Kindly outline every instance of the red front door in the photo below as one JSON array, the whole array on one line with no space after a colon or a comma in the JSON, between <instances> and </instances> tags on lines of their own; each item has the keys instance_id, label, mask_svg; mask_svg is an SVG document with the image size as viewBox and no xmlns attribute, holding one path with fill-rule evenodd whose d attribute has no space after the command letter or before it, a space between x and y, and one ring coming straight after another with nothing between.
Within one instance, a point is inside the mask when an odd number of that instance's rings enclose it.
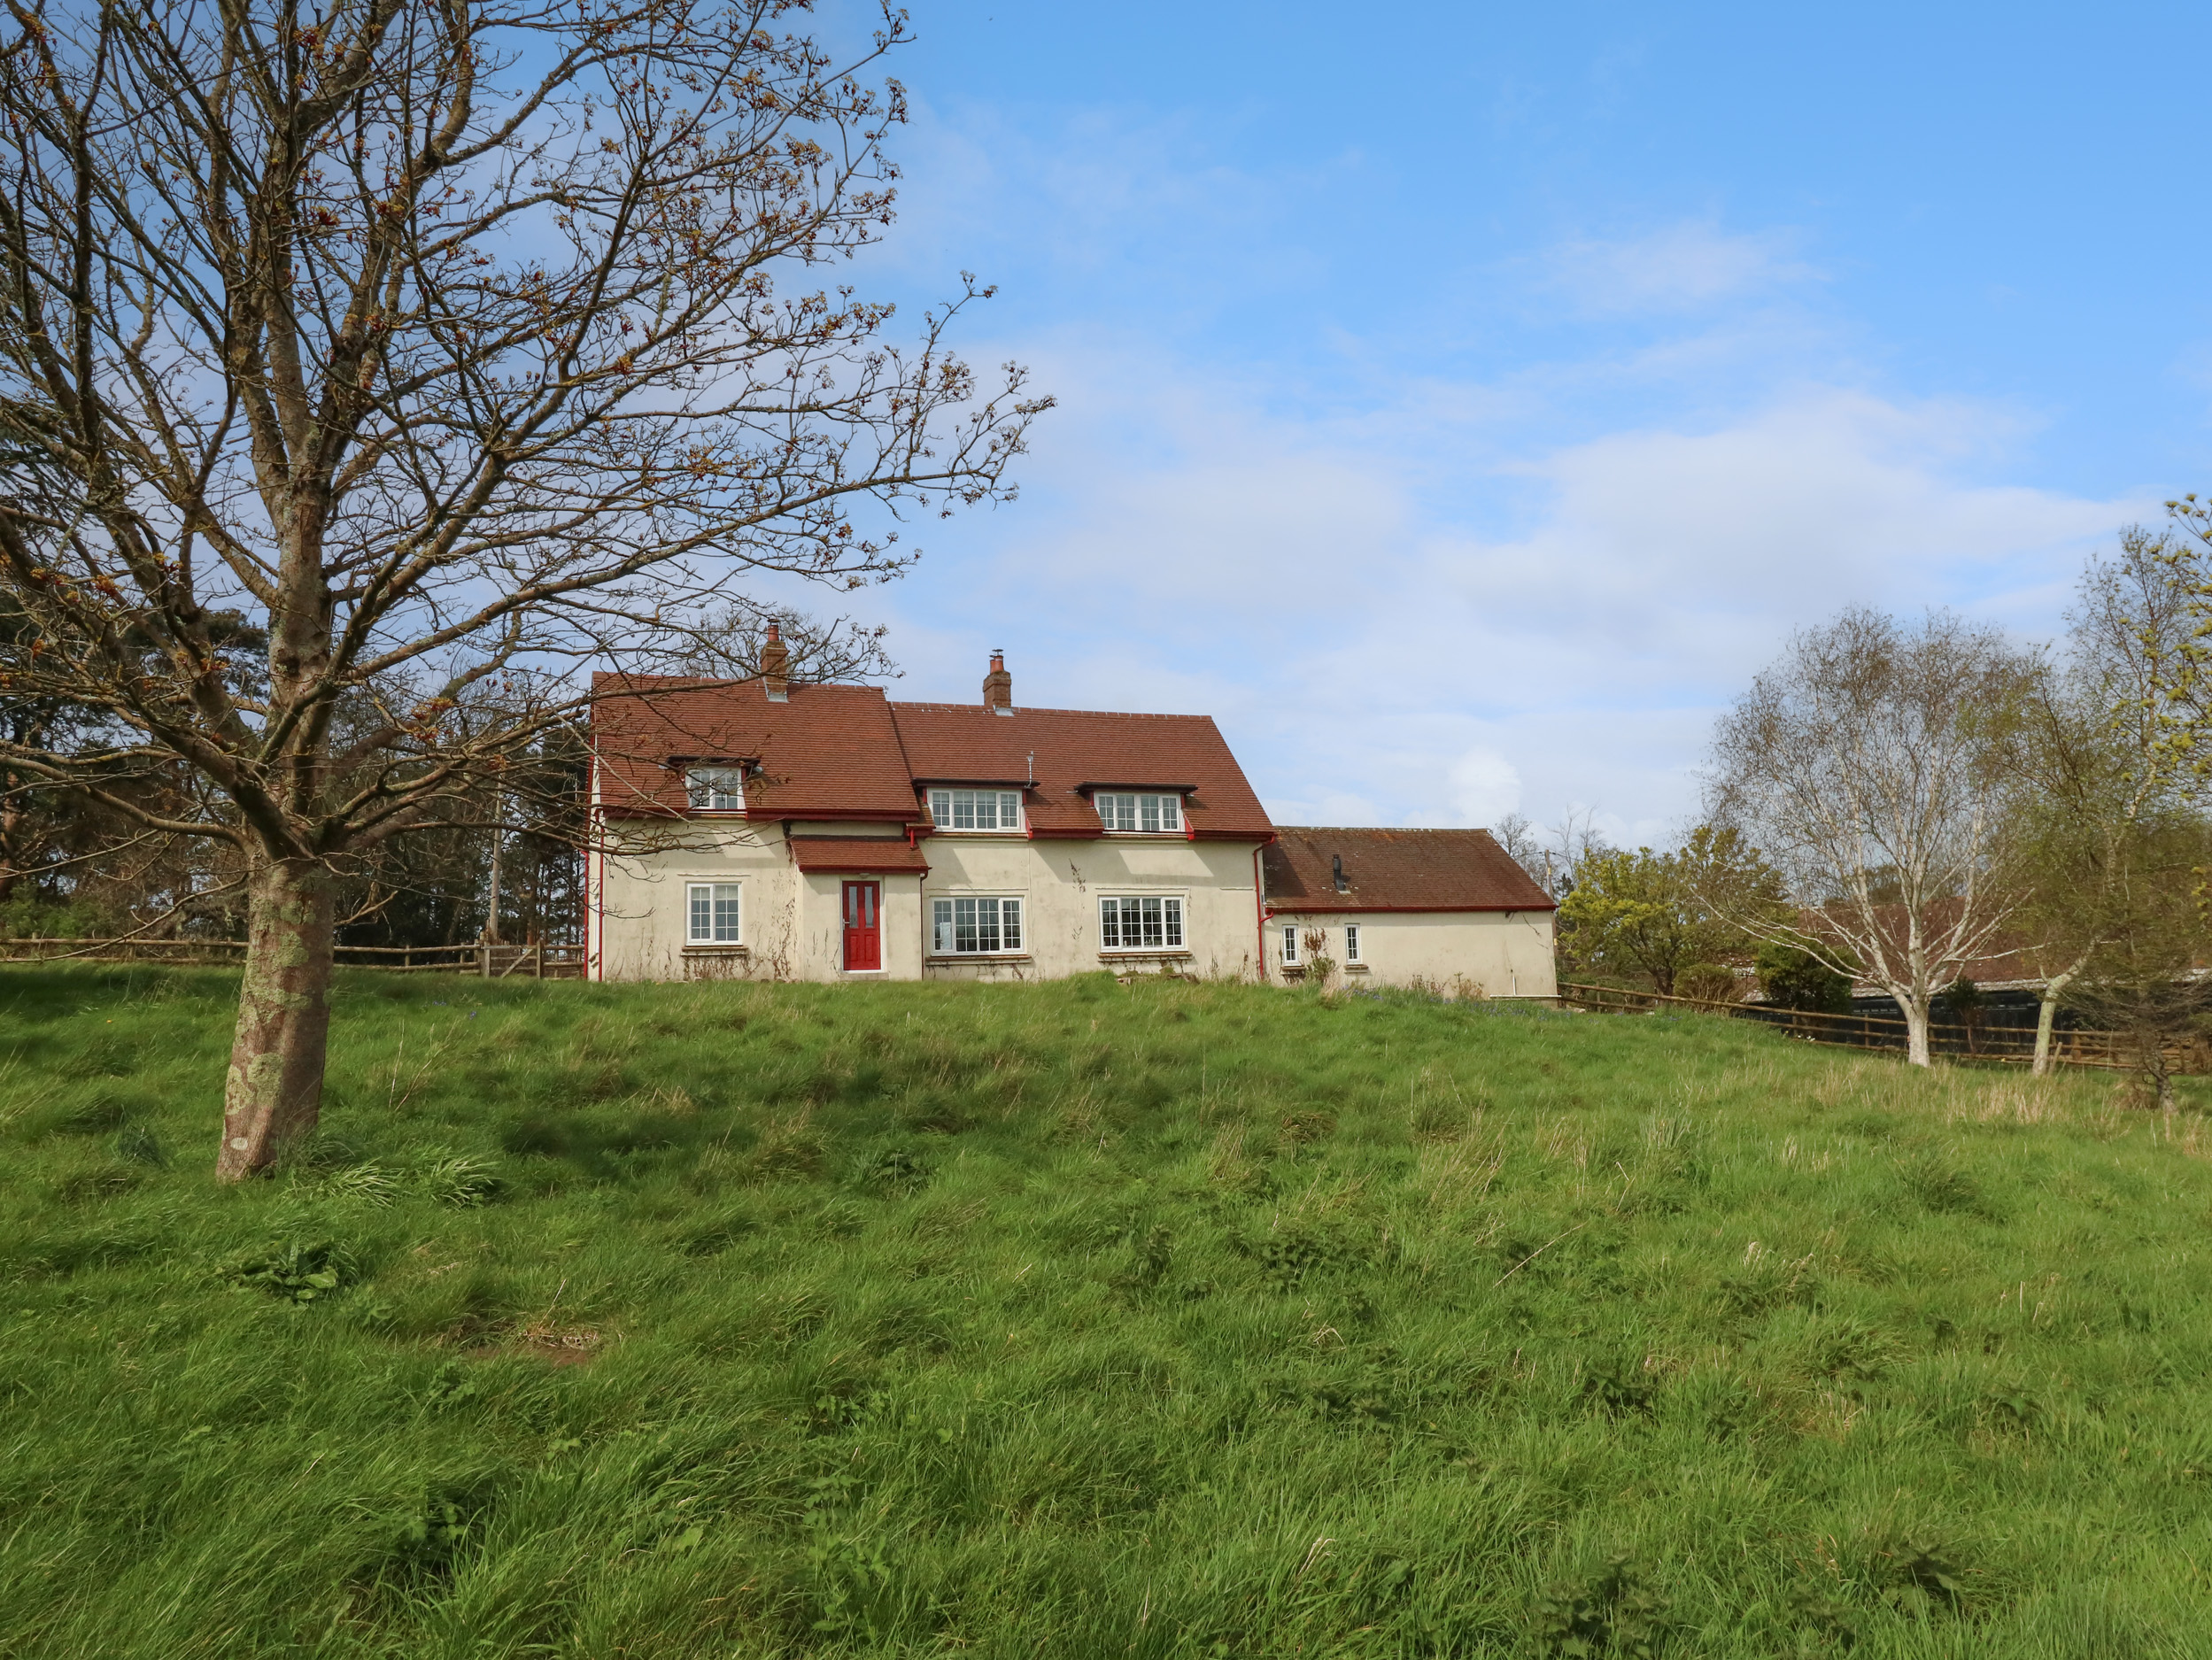
<instances>
[{"instance_id":1,"label":"red front door","mask_svg":"<svg viewBox=\"0 0 2212 1660\"><path fill-rule=\"evenodd\" d=\"M879 883L872 881L848 881L843 884L843 966L847 970L876 970L881 968L879 901Z\"/></svg>"}]
</instances>

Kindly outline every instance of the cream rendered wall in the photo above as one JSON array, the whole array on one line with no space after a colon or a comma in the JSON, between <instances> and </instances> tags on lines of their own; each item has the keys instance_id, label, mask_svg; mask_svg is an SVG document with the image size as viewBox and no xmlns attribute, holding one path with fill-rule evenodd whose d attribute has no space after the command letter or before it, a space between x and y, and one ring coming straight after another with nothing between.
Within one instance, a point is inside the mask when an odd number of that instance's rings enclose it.
<instances>
[{"instance_id":1,"label":"cream rendered wall","mask_svg":"<svg viewBox=\"0 0 2212 1660\"><path fill-rule=\"evenodd\" d=\"M868 878L882 883L883 970L847 975L842 967L842 876L801 874L793 862L781 827L732 819L692 819L668 835L680 845L594 859L599 870L591 916L598 977L611 980L676 980L708 977L838 979L920 978L918 876L893 875ZM740 883L742 950L685 948L684 886L690 881ZM879 827L801 822L791 827L796 835L869 836Z\"/></svg>"},{"instance_id":2,"label":"cream rendered wall","mask_svg":"<svg viewBox=\"0 0 2212 1660\"><path fill-rule=\"evenodd\" d=\"M1257 975L1257 920L1254 843L1111 837L1094 840L1062 840L980 834L939 833L921 844L932 869L924 884L917 940L935 898L963 894L1017 896L1025 899L1026 960L930 957L926 972L932 978L1040 979L1107 969L1156 972L1163 965L1200 975ZM1100 952L1098 899L1125 894L1177 896L1185 900L1184 954Z\"/></svg>"},{"instance_id":3,"label":"cream rendered wall","mask_svg":"<svg viewBox=\"0 0 2212 1660\"><path fill-rule=\"evenodd\" d=\"M1295 923L1301 928L1301 957L1306 955L1303 935L1317 927L1327 934L1327 955L1343 969L1343 983L1404 985L1417 982L1450 992L1462 976L1489 997L1557 997L1552 915L1546 911L1518 912L1326 914L1301 917L1284 913L1269 918L1268 964L1271 976L1281 978L1281 929ZM1344 927L1348 923L1359 926L1363 969L1344 965Z\"/></svg>"},{"instance_id":4,"label":"cream rendered wall","mask_svg":"<svg viewBox=\"0 0 2212 1660\"><path fill-rule=\"evenodd\" d=\"M734 820L689 820L679 831L684 845L600 860L592 928L599 977L610 980L669 980L725 977L821 980L895 978L1040 979L1112 969L1156 972L1164 965L1195 974L1257 976L1257 921L1253 842L1195 842L1172 838L1059 841L1012 836L939 834L922 842L929 876L881 876L883 970L847 974L841 968L843 875L800 873L793 863L780 828ZM926 960L931 899L960 895L1016 895L1025 899L1025 950L1019 956ZM1185 902L1185 946L1181 954L1100 952L1097 899L1105 895L1178 895ZM684 910L686 881L740 882L743 952L685 950ZM797 823L794 835L870 835L877 827Z\"/></svg>"}]
</instances>

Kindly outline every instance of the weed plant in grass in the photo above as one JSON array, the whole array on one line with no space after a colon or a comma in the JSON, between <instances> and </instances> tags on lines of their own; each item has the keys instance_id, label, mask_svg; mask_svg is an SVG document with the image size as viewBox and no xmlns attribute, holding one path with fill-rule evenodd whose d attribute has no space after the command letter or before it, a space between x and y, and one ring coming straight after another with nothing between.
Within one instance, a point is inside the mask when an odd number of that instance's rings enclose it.
<instances>
[{"instance_id":1,"label":"weed plant in grass","mask_svg":"<svg viewBox=\"0 0 2212 1660\"><path fill-rule=\"evenodd\" d=\"M38 969L0 977L4 1216L0 1218L0 1653L10 1656L2185 1656L2212 1648L2212 1340L2203 1293L2212 1188L2201 1120L2122 1111L2105 1079L1937 1071L1789 1043L1748 1024L1097 979L1023 988L511 985L359 974L341 981L327 1134L273 1181L223 1190L208 1175L235 981L217 972Z\"/></svg>"}]
</instances>

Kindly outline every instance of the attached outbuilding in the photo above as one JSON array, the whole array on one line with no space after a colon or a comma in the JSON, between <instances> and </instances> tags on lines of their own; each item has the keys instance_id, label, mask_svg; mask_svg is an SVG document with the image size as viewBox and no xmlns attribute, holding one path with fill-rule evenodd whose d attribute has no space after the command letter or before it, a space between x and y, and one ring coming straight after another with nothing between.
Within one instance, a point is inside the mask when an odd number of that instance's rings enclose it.
<instances>
[{"instance_id":1,"label":"attached outbuilding","mask_svg":"<svg viewBox=\"0 0 2212 1660\"><path fill-rule=\"evenodd\" d=\"M1485 830L1412 830L1280 826L1262 856L1266 969L1274 978L1301 979L1322 959L1348 982L1424 987L1462 996L1555 999L1554 902Z\"/></svg>"}]
</instances>

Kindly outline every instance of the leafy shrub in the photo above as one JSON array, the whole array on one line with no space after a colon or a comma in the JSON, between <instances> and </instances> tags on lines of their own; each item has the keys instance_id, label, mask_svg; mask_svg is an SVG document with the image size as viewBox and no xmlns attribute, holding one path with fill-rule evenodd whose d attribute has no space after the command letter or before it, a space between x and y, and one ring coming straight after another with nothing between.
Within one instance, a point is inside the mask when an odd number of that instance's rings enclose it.
<instances>
[{"instance_id":1,"label":"leafy shrub","mask_svg":"<svg viewBox=\"0 0 2212 1660\"><path fill-rule=\"evenodd\" d=\"M1851 982L1803 949L1769 942L1760 947L1756 959L1756 977L1768 1003L1778 1008L1810 1012L1848 1014L1852 1007Z\"/></svg>"},{"instance_id":2,"label":"leafy shrub","mask_svg":"<svg viewBox=\"0 0 2212 1660\"><path fill-rule=\"evenodd\" d=\"M1605 1654L1649 1660L1659 1653L1664 1639L1667 1605L1630 1554L1615 1553L1598 1571L1578 1581L1554 1581L1538 1593L1532 1610L1535 1633L1545 1654L1581 1660Z\"/></svg>"},{"instance_id":3,"label":"leafy shrub","mask_svg":"<svg viewBox=\"0 0 2212 1660\"><path fill-rule=\"evenodd\" d=\"M1171 1231L1164 1226L1155 1226L1139 1235L1133 1230L1131 1237L1133 1261L1128 1268L1114 1278L1116 1288L1130 1293L1140 1293L1156 1289L1166 1277L1172 1264L1173 1239Z\"/></svg>"},{"instance_id":4,"label":"leafy shrub","mask_svg":"<svg viewBox=\"0 0 2212 1660\"><path fill-rule=\"evenodd\" d=\"M295 1239L275 1243L266 1249L235 1260L225 1268L224 1277L238 1286L258 1289L288 1302L305 1304L327 1297L355 1278L357 1262L344 1246L334 1240Z\"/></svg>"},{"instance_id":5,"label":"leafy shrub","mask_svg":"<svg viewBox=\"0 0 2212 1660\"><path fill-rule=\"evenodd\" d=\"M1965 1614L1968 1610L1971 1594L1968 1573L1955 1547L1944 1540L1906 1533L1878 1545L1872 1558L1883 1601L1900 1611L1923 1618L1931 1613Z\"/></svg>"},{"instance_id":6,"label":"leafy shrub","mask_svg":"<svg viewBox=\"0 0 2212 1660\"><path fill-rule=\"evenodd\" d=\"M1649 1414L1659 1392L1658 1384L1639 1364L1595 1366L1585 1373L1582 1386L1583 1399L1605 1416L1617 1417L1636 1414Z\"/></svg>"},{"instance_id":7,"label":"leafy shrub","mask_svg":"<svg viewBox=\"0 0 2212 1660\"><path fill-rule=\"evenodd\" d=\"M1340 1241L1310 1231L1293 1228L1272 1234L1248 1250L1259 1263L1264 1281L1273 1290L1289 1290L1303 1283L1311 1276L1347 1266L1357 1260L1357 1254Z\"/></svg>"},{"instance_id":8,"label":"leafy shrub","mask_svg":"<svg viewBox=\"0 0 2212 1660\"><path fill-rule=\"evenodd\" d=\"M864 1189L894 1197L912 1193L926 1184L930 1172L927 1162L918 1154L904 1148L889 1147L878 1149L861 1162L855 1172L856 1185Z\"/></svg>"},{"instance_id":9,"label":"leafy shrub","mask_svg":"<svg viewBox=\"0 0 2212 1660\"><path fill-rule=\"evenodd\" d=\"M1740 1000L1736 976L1734 970L1718 964L1697 963L1680 970L1674 977L1674 995L1696 1001L1733 1004Z\"/></svg>"}]
</instances>

